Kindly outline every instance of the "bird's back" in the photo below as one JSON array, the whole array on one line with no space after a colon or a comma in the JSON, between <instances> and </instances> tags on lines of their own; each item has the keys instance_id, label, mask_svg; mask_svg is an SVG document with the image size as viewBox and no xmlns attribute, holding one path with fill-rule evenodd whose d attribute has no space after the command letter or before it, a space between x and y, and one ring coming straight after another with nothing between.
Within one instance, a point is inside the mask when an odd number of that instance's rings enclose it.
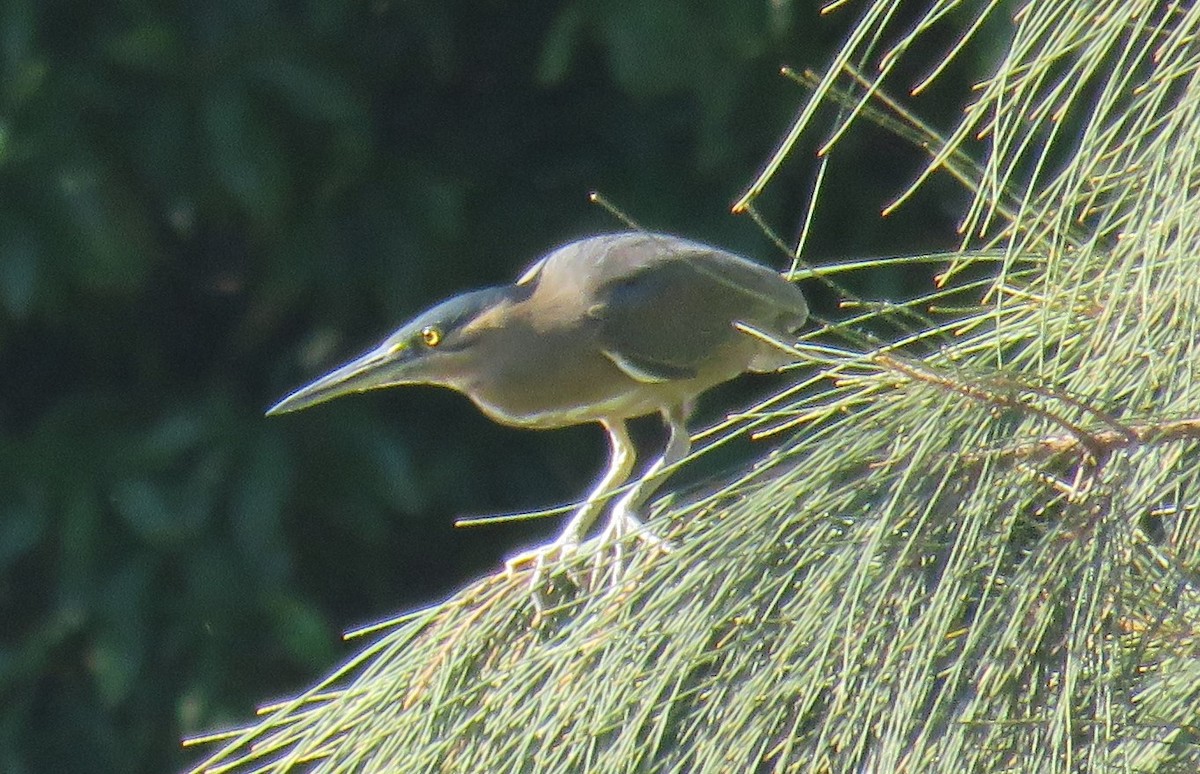
<instances>
[{"instance_id":1,"label":"bird's back","mask_svg":"<svg viewBox=\"0 0 1200 774\"><path fill-rule=\"evenodd\" d=\"M800 289L772 270L721 249L672 236L640 231L590 237L567 245L548 255L530 274L541 273L549 284L591 301L587 315L598 323L600 338L625 360L667 380L697 373L716 358L744 370L770 371L794 359L790 354L735 329L734 323L743 323L788 342L806 321L808 308Z\"/></svg>"}]
</instances>

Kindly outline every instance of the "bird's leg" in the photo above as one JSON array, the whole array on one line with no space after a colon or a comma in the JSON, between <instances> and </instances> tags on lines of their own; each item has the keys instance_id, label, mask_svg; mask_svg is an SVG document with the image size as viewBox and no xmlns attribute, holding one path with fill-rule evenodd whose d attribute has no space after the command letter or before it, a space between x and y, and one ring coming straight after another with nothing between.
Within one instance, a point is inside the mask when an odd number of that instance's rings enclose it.
<instances>
[{"instance_id":1,"label":"bird's leg","mask_svg":"<svg viewBox=\"0 0 1200 774\"><path fill-rule=\"evenodd\" d=\"M577 547L588 530L605 507L608 497L630 477L636 458L637 450L629 436L624 420L601 421L607 432L610 442L610 463L608 469L600 481L588 495L582 506L575 511L555 543Z\"/></svg>"},{"instance_id":2,"label":"bird's leg","mask_svg":"<svg viewBox=\"0 0 1200 774\"><path fill-rule=\"evenodd\" d=\"M514 572L520 566L532 561L534 566L531 584L536 590L547 562L566 559L577 549L587 531L605 506L607 498L627 479L632 471L637 451L629 436L624 420L601 420L609 438L611 449L608 469L580 507L574 512L557 539L546 545L517 555L505 562L509 572Z\"/></svg>"},{"instance_id":3,"label":"bird's leg","mask_svg":"<svg viewBox=\"0 0 1200 774\"><path fill-rule=\"evenodd\" d=\"M633 534L643 541L667 550L667 544L643 524L638 514L641 508L666 479L661 472L684 458L690 449L690 437L685 425L686 413L684 407L674 406L661 410L662 418L669 431L669 437L662 456L655 461L635 485L621 497L611 510L608 522L602 534L602 541L614 543L616 558L616 570L619 574L622 561L622 539L625 535Z\"/></svg>"}]
</instances>

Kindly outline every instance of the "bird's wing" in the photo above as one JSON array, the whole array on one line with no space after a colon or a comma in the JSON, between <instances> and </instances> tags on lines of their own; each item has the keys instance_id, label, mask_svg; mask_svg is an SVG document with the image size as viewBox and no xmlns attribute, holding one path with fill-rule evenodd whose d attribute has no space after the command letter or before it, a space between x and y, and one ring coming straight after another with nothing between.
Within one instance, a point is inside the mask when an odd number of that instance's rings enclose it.
<instances>
[{"instance_id":1,"label":"bird's wing","mask_svg":"<svg viewBox=\"0 0 1200 774\"><path fill-rule=\"evenodd\" d=\"M612 277L597 286L596 302L588 313L598 322L600 342L608 356L629 375L641 381L665 381L691 377L715 350L743 335L734 326L735 321L785 335L799 328L808 313L801 291L765 267L695 243L673 240L665 246L652 240L631 249L654 249L657 257L620 255L620 249L607 257L617 264L605 273Z\"/></svg>"},{"instance_id":2,"label":"bird's wing","mask_svg":"<svg viewBox=\"0 0 1200 774\"><path fill-rule=\"evenodd\" d=\"M519 286L528 285L534 282L543 269L550 256L543 256L527 268L519 277L514 284Z\"/></svg>"}]
</instances>

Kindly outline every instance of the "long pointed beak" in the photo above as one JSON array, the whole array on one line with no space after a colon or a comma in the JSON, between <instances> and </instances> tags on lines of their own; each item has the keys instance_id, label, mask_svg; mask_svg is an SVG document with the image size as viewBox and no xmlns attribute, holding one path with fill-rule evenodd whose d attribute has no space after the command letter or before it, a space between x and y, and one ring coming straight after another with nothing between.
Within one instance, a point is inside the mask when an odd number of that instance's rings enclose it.
<instances>
[{"instance_id":1,"label":"long pointed beak","mask_svg":"<svg viewBox=\"0 0 1200 774\"><path fill-rule=\"evenodd\" d=\"M399 366L404 358L403 353L394 353L382 347L358 358L292 393L267 410L266 415L271 416L300 410L351 393L362 392L403 383L394 369L385 368L390 364Z\"/></svg>"}]
</instances>

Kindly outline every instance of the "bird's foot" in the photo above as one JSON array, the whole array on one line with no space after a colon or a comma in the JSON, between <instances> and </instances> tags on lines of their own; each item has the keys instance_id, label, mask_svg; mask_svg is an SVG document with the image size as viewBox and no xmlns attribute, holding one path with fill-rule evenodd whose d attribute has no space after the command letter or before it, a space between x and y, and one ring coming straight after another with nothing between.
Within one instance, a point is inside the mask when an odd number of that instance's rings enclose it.
<instances>
[{"instance_id":1,"label":"bird's foot","mask_svg":"<svg viewBox=\"0 0 1200 774\"><path fill-rule=\"evenodd\" d=\"M606 585L614 591L618 588L626 567L626 553L632 538L666 554L674 549L670 542L660 537L627 508L617 508L600 534L582 543L573 536L561 536L553 542L518 554L505 561L505 576L514 577L523 572L529 572L529 584L531 600L535 610L535 620L540 620L548 609L544 595L544 583L553 575L562 571L578 589L596 592ZM572 561L581 550L595 546L595 550L591 562L590 572L577 573Z\"/></svg>"},{"instance_id":2,"label":"bird's foot","mask_svg":"<svg viewBox=\"0 0 1200 774\"><path fill-rule=\"evenodd\" d=\"M578 540L567 537L560 537L551 543L520 553L506 560L505 565L506 569L505 574L509 577L514 577L527 568L531 568L529 583L533 605L539 619L546 609L545 601L542 596L542 583L548 574L548 569L567 564L579 550L580 544ZM572 581L580 585L573 576Z\"/></svg>"},{"instance_id":3,"label":"bird's foot","mask_svg":"<svg viewBox=\"0 0 1200 774\"><path fill-rule=\"evenodd\" d=\"M625 569L625 552L631 537L663 553L669 553L673 548L670 542L659 536L628 508L618 507L614 511L598 538L600 545L593 563L590 587L595 591L607 576L610 588L617 589ZM611 560L608 554L611 549Z\"/></svg>"},{"instance_id":4,"label":"bird's foot","mask_svg":"<svg viewBox=\"0 0 1200 774\"><path fill-rule=\"evenodd\" d=\"M634 537L639 541L664 553L668 553L673 550L673 545L667 540L657 535L649 526L645 524L637 514L627 508L618 508L614 513L601 534L602 543L612 541L617 543L630 537Z\"/></svg>"}]
</instances>

